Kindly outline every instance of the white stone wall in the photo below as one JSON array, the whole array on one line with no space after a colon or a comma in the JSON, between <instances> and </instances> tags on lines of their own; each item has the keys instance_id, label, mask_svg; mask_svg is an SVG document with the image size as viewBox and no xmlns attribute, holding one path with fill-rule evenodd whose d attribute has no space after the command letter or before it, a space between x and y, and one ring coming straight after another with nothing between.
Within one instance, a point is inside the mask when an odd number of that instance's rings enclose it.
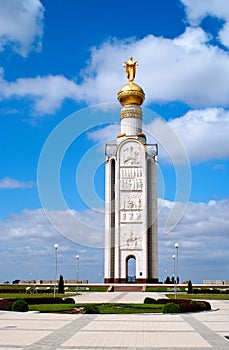
<instances>
[{"instance_id":1,"label":"white stone wall","mask_svg":"<svg viewBox=\"0 0 229 350\"><path fill-rule=\"evenodd\" d=\"M142 121L140 118L134 117L131 117L127 118L123 118L121 121L121 133L127 134L125 135L127 136L131 136L136 135L141 132L142 132Z\"/></svg>"}]
</instances>

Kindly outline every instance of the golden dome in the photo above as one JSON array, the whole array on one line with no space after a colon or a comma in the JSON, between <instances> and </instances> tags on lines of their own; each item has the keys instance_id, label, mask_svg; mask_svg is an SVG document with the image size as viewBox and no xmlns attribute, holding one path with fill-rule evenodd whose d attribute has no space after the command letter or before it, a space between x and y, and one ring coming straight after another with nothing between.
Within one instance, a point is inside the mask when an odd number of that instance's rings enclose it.
<instances>
[{"instance_id":1,"label":"golden dome","mask_svg":"<svg viewBox=\"0 0 229 350\"><path fill-rule=\"evenodd\" d=\"M145 98L145 95L143 89L132 81L129 81L127 84L122 87L118 93L118 99L122 106L130 104L135 104L140 106L143 102Z\"/></svg>"}]
</instances>

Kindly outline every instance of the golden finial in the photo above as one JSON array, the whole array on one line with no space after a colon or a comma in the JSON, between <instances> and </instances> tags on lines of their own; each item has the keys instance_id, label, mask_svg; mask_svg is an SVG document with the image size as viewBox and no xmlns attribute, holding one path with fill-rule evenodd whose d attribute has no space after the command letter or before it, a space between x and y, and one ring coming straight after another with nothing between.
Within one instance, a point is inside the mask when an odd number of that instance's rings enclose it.
<instances>
[{"instance_id":1,"label":"golden finial","mask_svg":"<svg viewBox=\"0 0 229 350\"><path fill-rule=\"evenodd\" d=\"M124 62L123 65L126 69L127 79L128 77L129 82L132 82L134 80L136 72L136 67L138 64L138 62L136 61L134 62L132 57L130 57L128 62Z\"/></svg>"},{"instance_id":2,"label":"golden finial","mask_svg":"<svg viewBox=\"0 0 229 350\"><path fill-rule=\"evenodd\" d=\"M130 57L128 62L124 62L123 65L126 69L127 79L128 77L129 82L122 87L118 93L118 99L122 106L128 105L132 104L140 106L143 103L145 96L144 92L141 87L134 83L133 81L135 77L136 71L136 67L138 64L137 60L134 62L132 57Z\"/></svg>"}]
</instances>

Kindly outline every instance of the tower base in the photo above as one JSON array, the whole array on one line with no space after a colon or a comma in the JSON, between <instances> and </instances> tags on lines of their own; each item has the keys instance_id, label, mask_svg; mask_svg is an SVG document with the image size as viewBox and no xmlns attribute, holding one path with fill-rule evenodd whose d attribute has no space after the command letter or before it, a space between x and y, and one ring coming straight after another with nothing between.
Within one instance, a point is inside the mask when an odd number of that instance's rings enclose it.
<instances>
[{"instance_id":1,"label":"tower base","mask_svg":"<svg viewBox=\"0 0 229 350\"><path fill-rule=\"evenodd\" d=\"M128 280L126 279L120 278L116 279L112 278L105 278L104 281L105 284L150 284L159 283L159 282L158 278L136 279L135 282L128 282Z\"/></svg>"}]
</instances>

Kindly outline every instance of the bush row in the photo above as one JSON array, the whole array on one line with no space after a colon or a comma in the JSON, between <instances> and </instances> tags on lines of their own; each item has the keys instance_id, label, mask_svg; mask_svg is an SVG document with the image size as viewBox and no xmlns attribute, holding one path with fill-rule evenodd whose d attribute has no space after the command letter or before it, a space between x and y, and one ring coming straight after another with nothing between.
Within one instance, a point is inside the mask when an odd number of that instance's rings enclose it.
<instances>
[{"instance_id":1,"label":"bush row","mask_svg":"<svg viewBox=\"0 0 229 350\"><path fill-rule=\"evenodd\" d=\"M224 290L216 289L193 289L192 292L194 294L229 294L229 289Z\"/></svg>"},{"instance_id":2,"label":"bush row","mask_svg":"<svg viewBox=\"0 0 229 350\"><path fill-rule=\"evenodd\" d=\"M45 297L47 298L42 297L38 297L34 298L26 297L27 298L20 299L16 298L8 299L4 299L0 300L0 310L9 311L11 311L13 303L17 301L21 301L22 300L29 305L42 304L75 304L75 300L72 298L67 298L63 299L58 297L55 298L51 297L53 298Z\"/></svg>"},{"instance_id":3,"label":"bush row","mask_svg":"<svg viewBox=\"0 0 229 350\"><path fill-rule=\"evenodd\" d=\"M171 303L175 304L179 306L179 311L175 311L178 312L183 312L181 313L188 312L193 312L211 310L211 306L209 302L203 301L194 300L180 299L169 299L163 298L155 300L155 299L147 297L144 301L145 304L158 304L165 305ZM178 310L178 307L174 309Z\"/></svg>"},{"instance_id":4,"label":"bush row","mask_svg":"<svg viewBox=\"0 0 229 350\"><path fill-rule=\"evenodd\" d=\"M26 291L26 289L24 288L7 288L9 289L5 288L0 288L0 293L25 293Z\"/></svg>"}]
</instances>

